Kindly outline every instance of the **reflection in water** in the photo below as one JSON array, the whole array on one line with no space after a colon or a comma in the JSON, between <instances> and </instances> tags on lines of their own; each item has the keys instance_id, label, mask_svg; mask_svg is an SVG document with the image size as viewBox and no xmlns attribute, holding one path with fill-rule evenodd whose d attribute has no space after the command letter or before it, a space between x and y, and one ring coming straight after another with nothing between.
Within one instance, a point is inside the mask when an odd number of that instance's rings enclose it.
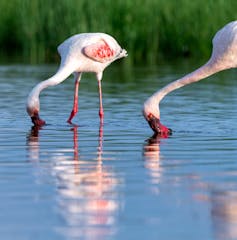
<instances>
[{"instance_id":1,"label":"reflection in water","mask_svg":"<svg viewBox=\"0 0 237 240\"><path fill-rule=\"evenodd\" d=\"M57 199L59 212L65 221L66 223L63 227L61 226L56 230L66 236L72 238L77 238L83 236L84 239L105 239L112 236L116 231L116 214L120 205L117 198L116 187L118 184L118 180L110 168L103 165L103 127L101 123L99 130L98 145L96 153L96 159L89 161L83 160L83 156L80 156L79 145L78 127L76 125L71 129L73 134L73 159L71 156L67 156L68 151L61 149L60 153L55 153L50 157L50 161L53 161L52 173L56 180L57 190L58 194ZM40 149L39 140L39 129L33 128L28 139L29 152L30 158L34 157L35 161L38 158Z\"/></svg>"},{"instance_id":2,"label":"reflection in water","mask_svg":"<svg viewBox=\"0 0 237 240\"><path fill-rule=\"evenodd\" d=\"M141 102L152 92L194 66L188 62L169 65L164 64L150 68L137 67L129 70L132 78L127 82L127 76L121 76L121 70L112 68L109 72L104 90L107 94L106 100L109 111L103 138L99 138L99 127L96 117L97 111L93 106L97 101L97 87L88 74L88 81L83 81L84 86L82 89L80 126L76 128L66 125L45 125L42 130L35 129L31 131L22 108L29 89L38 81L55 70L55 66L26 66L22 65L0 66L1 117L0 124L0 157L1 161L0 174L1 208L1 239L8 240L17 235L17 239L31 239L33 235L41 239L89 239L98 234L97 239L172 239L184 239L191 235L191 239L224 239L237 238L235 231L235 194L228 193L237 189L236 173L237 133L237 107L237 91L236 70L221 73L206 81L178 92L165 102L164 114L167 120L176 130L172 137L165 139L161 138L145 140L150 132L140 112ZM53 123L56 111L58 121L62 123L66 117L61 108L72 108L67 100L71 96L72 88L70 81L58 86L57 91L49 89L48 97L44 99L47 109L45 113ZM28 130L27 147L25 141ZM99 148L99 139L103 148Z\"/></svg>"},{"instance_id":3,"label":"reflection in water","mask_svg":"<svg viewBox=\"0 0 237 240\"><path fill-rule=\"evenodd\" d=\"M237 239L237 191L217 190L218 186L213 186L202 180L200 176L180 175L177 179L181 180L188 179L189 185L188 183L189 188L186 190L190 191L193 200L197 201L201 203L209 201L211 206L210 213L213 229L214 239L225 240L233 240ZM151 178L152 188L152 192L159 195L159 186L161 183L161 177L166 174L161 170L165 167L162 167L160 153L160 145L163 138L158 136L154 136L146 140L143 150L145 166L148 171ZM206 198L209 193L210 198ZM197 195L197 191L200 193Z\"/></svg>"},{"instance_id":4,"label":"reflection in water","mask_svg":"<svg viewBox=\"0 0 237 240\"><path fill-rule=\"evenodd\" d=\"M27 144L29 149L28 154L29 154L28 158L32 161L38 162L39 158L39 143L38 139L39 135L39 129L41 128L33 126L27 138Z\"/></svg>"},{"instance_id":5,"label":"reflection in water","mask_svg":"<svg viewBox=\"0 0 237 240\"><path fill-rule=\"evenodd\" d=\"M147 140L147 144L144 147L143 152L145 160L145 166L149 171L150 176L151 178L151 182L155 184L160 182L161 176L162 175L160 165L160 137L156 135L155 135Z\"/></svg>"},{"instance_id":6,"label":"reflection in water","mask_svg":"<svg viewBox=\"0 0 237 240\"><path fill-rule=\"evenodd\" d=\"M237 239L237 192L235 191L214 191L212 192L211 193L211 206L212 204L211 214L213 221L213 226L216 238L219 239L223 240L228 239L228 240Z\"/></svg>"}]
</instances>

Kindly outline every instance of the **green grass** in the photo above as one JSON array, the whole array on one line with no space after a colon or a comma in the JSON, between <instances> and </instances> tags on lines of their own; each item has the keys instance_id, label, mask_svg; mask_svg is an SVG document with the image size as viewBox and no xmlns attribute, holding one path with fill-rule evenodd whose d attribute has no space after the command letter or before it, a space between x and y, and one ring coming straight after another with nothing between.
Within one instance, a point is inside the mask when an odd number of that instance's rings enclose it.
<instances>
[{"instance_id":1,"label":"green grass","mask_svg":"<svg viewBox=\"0 0 237 240\"><path fill-rule=\"evenodd\" d=\"M56 49L59 44L71 35L83 32L106 32L114 36L122 46L128 50L129 58L125 61L135 64L156 64L159 60L164 59L187 57L208 57L210 54L211 40L217 30L227 23L237 19L237 1L235 0L161 0L97 0L93 1L83 0L0 0L0 6L1 11L0 18L0 49L1 59L18 59L18 61L31 63L54 62L58 61L58 57Z\"/></svg>"}]
</instances>

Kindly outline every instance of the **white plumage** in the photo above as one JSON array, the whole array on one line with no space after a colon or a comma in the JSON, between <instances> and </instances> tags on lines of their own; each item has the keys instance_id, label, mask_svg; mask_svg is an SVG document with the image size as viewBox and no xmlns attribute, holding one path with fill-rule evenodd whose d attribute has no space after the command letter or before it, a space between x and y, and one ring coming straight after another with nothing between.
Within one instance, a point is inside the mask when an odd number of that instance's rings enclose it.
<instances>
[{"instance_id":1,"label":"white plumage","mask_svg":"<svg viewBox=\"0 0 237 240\"><path fill-rule=\"evenodd\" d=\"M155 93L149 98L145 101L143 109L143 113L145 118L148 122L150 126L156 134L160 134L166 136L171 133L171 129L169 129L160 123L160 117L159 104L162 99L169 93L174 90L184 86L191 83L199 81L213 74L226 69L233 68L237 67L237 21L233 21L228 24L221 29L216 34L213 39L213 49L211 57L208 62L193 72L188 74L180 79L177 80L171 83L159 90Z\"/></svg>"},{"instance_id":2,"label":"white plumage","mask_svg":"<svg viewBox=\"0 0 237 240\"><path fill-rule=\"evenodd\" d=\"M78 106L78 90L82 72L95 72L99 87L100 107L99 115L100 114L101 121L103 121L103 114L102 97L101 82L104 69L115 60L127 56L126 50L122 49L115 39L109 35L104 33L83 33L72 36L59 45L58 50L61 57L61 62L58 71L50 78L38 84L33 88L28 97L26 107L28 113L31 118L34 125L37 126L41 126L46 123L39 116L40 107L39 96L40 92L45 88L59 84L73 73L75 77L75 83L74 102L72 111L68 120L69 124L77 112Z\"/></svg>"}]
</instances>

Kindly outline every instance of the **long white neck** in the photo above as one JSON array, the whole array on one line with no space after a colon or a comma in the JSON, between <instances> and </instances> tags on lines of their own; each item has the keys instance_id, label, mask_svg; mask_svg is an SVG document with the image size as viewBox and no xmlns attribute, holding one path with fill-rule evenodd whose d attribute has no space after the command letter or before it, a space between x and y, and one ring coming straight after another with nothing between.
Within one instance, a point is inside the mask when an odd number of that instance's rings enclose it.
<instances>
[{"instance_id":1,"label":"long white neck","mask_svg":"<svg viewBox=\"0 0 237 240\"><path fill-rule=\"evenodd\" d=\"M50 78L46 80L41 82L34 87L30 93L27 99L26 108L27 106L27 113L28 111L29 115L32 115L32 109L35 111L39 112L40 108L39 97L41 91L46 88L50 86L58 85L59 84L67 78L73 72L72 69L64 67L61 67L56 73L55 75L54 75Z\"/></svg>"},{"instance_id":2,"label":"long white neck","mask_svg":"<svg viewBox=\"0 0 237 240\"><path fill-rule=\"evenodd\" d=\"M169 93L175 90L184 86L201 80L213 74L222 70L226 69L226 66L221 66L223 65L219 64L211 59L206 63L206 64L191 73L190 73L179 79L167 85L155 93L149 98L148 98L144 104L144 107L148 106L153 108L153 107L157 109L157 107L162 99ZM158 110L158 116L159 114L159 108Z\"/></svg>"}]
</instances>

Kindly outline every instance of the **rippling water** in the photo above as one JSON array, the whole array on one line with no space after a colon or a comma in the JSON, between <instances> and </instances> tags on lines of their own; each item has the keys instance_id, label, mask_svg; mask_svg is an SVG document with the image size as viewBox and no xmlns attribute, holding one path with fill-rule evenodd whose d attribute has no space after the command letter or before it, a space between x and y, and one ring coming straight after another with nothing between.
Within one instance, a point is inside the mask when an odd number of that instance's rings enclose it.
<instances>
[{"instance_id":1,"label":"rippling water","mask_svg":"<svg viewBox=\"0 0 237 240\"><path fill-rule=\"evenodd\" d=\"M79 93L79 112L73 122L79 126L70 126L65 122L71 112L74 85L72 77L60 85L44 90L41 95L41 116L49 124L39 129L32 128L30 120L25 112L25 102L27 95L34 85L52 75L57 68L53 66L25 66L20 65L0 66L0 190L1 194L0 213L0 234L3 239L106 239L237 239L237 125L237 91L236 70L225 71L198 83L179 90L167 96L161 103L162 122L174 130L173 136L166 138L152 138L152 133L141 114L142 105L145 99L158 89L193 69L193 64L162 65L155 68L143 68L122 70L112 66L104 73L103 86L105 121L103 126L99 124L97 82L92 74L83 75Z\"/></svg>"}]
</instances>

